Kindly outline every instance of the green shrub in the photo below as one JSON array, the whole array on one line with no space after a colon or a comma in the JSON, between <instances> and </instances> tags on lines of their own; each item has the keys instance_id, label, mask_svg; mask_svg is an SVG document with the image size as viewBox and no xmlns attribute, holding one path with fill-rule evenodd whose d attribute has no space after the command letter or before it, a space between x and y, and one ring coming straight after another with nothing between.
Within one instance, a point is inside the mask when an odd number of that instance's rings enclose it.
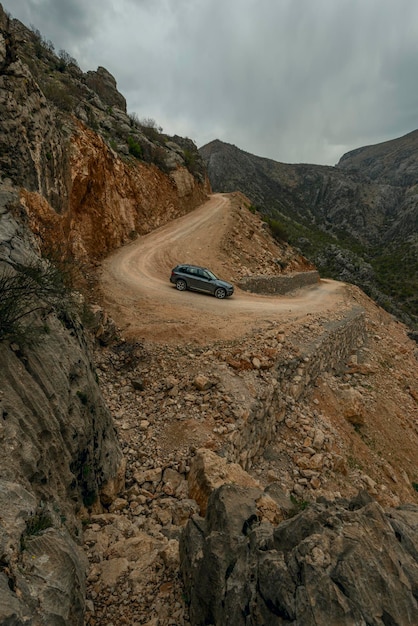
<instances>
[{"instance_id":1,"label":"green shrub","mask_svg":"<svg viewBox=\"0 0 418 626\"><path fill-rule=\"evenodd\" d=\"M194 153L190 150L186 148L184 151L184 159L185 163L188 168L192 167L195 164L196 160L196 154Z\"/></svg>"},{"instance_id":2,"label":"green shrub","mask_svg":"<svg viewBox=\"0 0 418 626\"><path fill-rule=\"evenodd\" d=\"M290 499L292 504L292 508L288 511L286 517L289 518L296 516L299 513L304 510L309 506L309 501L298 498L291 494Z\"/></svg>"},{"instance_id":3,"label":"green shrub","mask_svg":"<svg viewBox=\"0 0 418 626\"><path fill-rule=\"evenodd\" d=\"M289 241L289 236L286 229L284 225L276 219L269 217L265 217L264 220L268 225L273 236L277 241Z\"/></svg>"},{"instance_id":4,"label":"green shrub","mask_svg":"<svg viewBox=\"0 0 418 626\"><path fill-rule=\"evenodd\" d=\"M140 159L142 156L142 149L139 143L131 136L129 136L128 139L128 145L129 153L133 155L136 158Z\"/></svg>"}]
</instances>

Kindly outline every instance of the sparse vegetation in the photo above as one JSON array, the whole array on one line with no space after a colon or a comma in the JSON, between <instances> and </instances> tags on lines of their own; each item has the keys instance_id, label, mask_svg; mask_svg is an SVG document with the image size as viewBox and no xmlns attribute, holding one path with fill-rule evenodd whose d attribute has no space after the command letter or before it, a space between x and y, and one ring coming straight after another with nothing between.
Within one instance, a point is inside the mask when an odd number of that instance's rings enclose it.
<instances>
[{"instance_id":1,"label":"sparse vegetation","mask_svg":"<svg viewBox=\"0 0 418 626\"><path fill-rule=\"evenodd\" d=\"M152 148L151 154L151 158L153 163L162 171L168 173L169 169L167 166L167 162L166 153L165 149L161 146L158 145Z\"/></svg>"},{"instance_id":2,"label":"sparse vegetation","mask_svg":"<svg viewBox=\"0 0 418 626\"><path fill-rule=\"evenodd\" d=\"M128 139L128 145L129 153L133 156L138 159L142 159L142 149L139 143L131 136L129 136Z\"/></svg>"},{"instance_id":3,"label":"sparse vegetation","mask_svg":"<svg viewBox=\"0 0 418 626\"><path fill-rule=\"evenodd\" d=\"M66 112L71 112L74 107L75 101L71 94L64 85L57 81L50 81L42 86L42 90L47 100L51 102L59 109Z\"/></svg>"},{"instance_id":4,"label":"sparse vegetation","mask_svg":"<svg viewBox=\"0 0 418 626\"><path fill-rule=\"evenodd\" d=\"M25 265L17 263L5 265L0 270L0 341L7 339L21 341L27 341L42 333L45 325L34 325L31 315L36 312L46 312L52 308L61 311L65 308L70 307L72 302L71 293L63 271L48 261L40 261Z\"/></svg>"},{"instance_id":5,"label":"sparse vegetation","mask_svg":"<svg viewBox=\"0 0 418 626\"><path fill-rule=\"evenodd\" d=\"M65 50L61 49L58 54L58 61L57 70L61 72L65 72L67 68L71 65L78 67L77 61L70 55Z\"/></svg>"},{"instance_id":6,"label":"sparse vegetation","mask_svg":"<svg viewBox=\"0 0 418 626\"><path fill-rule=\"evenodd\" d=\"M139 125L143 133L149 140L154 142L161 140L164 142L164 138L162 138L162 133L163 129L161 126L157 125L156 121L152 118L144 118L140 120Z\"/></svg>"},{"instance_id":7,"label":"sparse vegetation","mask_svg":"<svg viewBox=\"0 0 418 626\"><path fill-rule=\"evenodd\" d=\"M375 270L378 284L380 288L392 298L401 303L403 310L418 324L418 256L417 247L408 241L397 245L394 243L382 250L377 250L373 256L371 263Z\"/></svg>"},{"instance_id":8,"label":"sparse vegetation","mask_svg":"<svg viewBox=\"0 0 418 626\"><path fill-rule=\"evenodd\" d=\"M289 236L284 225L276 219L271 218L267 218L267 222L269 226L273 236L276 240L284 242L288 241Z\"/></svg>"},{"instance_id":9,"label":"sparse vegetation","mask_svg":"<svg viewBox=\"0 0 418 626\"><path fill-rule=\"evenodd\" d=\"M39 535L45 530L49 528L53 527L52 519L48 512L41 510L31 515L26 522L26 527L20 538L20 544L22 552L26 547L26 542L28 538Z\"/></svg>"},{"instance_id":10,"label":"sparse vegetation","mask_svg":"<svg viewBox=\"0 0 418 626\"><path fill-rule=\"evenodd\" d=\"M347 460L347 464L350 470L351 469L355 469L362 470L363 468L362 464L359 462L357 458L352 455L348 455Z\"/></svg>"},{"instance_id":11,"label":"sparse vegetation","mask_svg":"<svg viewBox=\"0 0 418 626\"><path fill-rule=\"evenodd\" d=\"M295 516L299 513L304 510L309 506L309 502L306 500L298 498L293 495L290 495L290 499L292 504L292 509L288 512L287 517L288 518L294 517Z\"/></svg>"},{"instance_id":12,"label":"sparse vegetation","mask_svg":"<svg viewBox=\"0 0 418 626\"><path fill-rule=\"evenodd\" d=\"M191 168L195 164L197 155L190 150L186 148L184 151L184 159L186 166L186 167Z\"/></svg>"},{"instance_id":13,"label":"sparse vegetation","mask_svg":"<svg viewBox=\"0 0 418 626\"><path fill-rule=\"evenodd\" d=\"M42 36L40 32L35 26L31 25L31 29L35 37L34 47L35 51L35 55L40 59L44 57L46 53L54 53L54 45L51 41L46 39Z\"/></svg>"}]
</instances>

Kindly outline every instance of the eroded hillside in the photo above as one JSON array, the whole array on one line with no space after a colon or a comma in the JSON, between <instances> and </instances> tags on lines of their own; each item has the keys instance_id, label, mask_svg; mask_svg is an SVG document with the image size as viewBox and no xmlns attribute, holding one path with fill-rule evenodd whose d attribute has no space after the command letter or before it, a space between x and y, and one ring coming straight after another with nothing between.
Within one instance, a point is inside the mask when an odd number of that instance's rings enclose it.
<instances>
[{"instance_id":1,"label":"eroded hillside","mask_svg":"<svg viewBox=\"0 0 418 626\"><path fill-rule=\"evenodd\" d=\"M125 100L117 90L115 79L103 68L83 74L74 59L56 55L48 42L16 20L11 19L0 9L0 25L2 34L0 55L2 96L0 102L2 124L0 162L2 177L21 189L21 201L26 210L30 225L44 251L52 256L63 255L84 262L100 258L115 248L197 206L206 197L209 187L197 150L192 141L165 135L153 126L142 126L136 116L127 115Z\"/></svg>"},{"instance_id":2,"label":"eroded hillside","mask_svg":"<svg viewBox=\"0 0 418 626\"><path fill-rule=\"evenodd\" d=\"M88 595L90 601L89 624L100 624L105 614L124 615L128 623L145 613L158 623L188 623L188 609L181 597L182 587L178 580L179 566L178 539L186 522L199 510L204 515L212 492L227 482L258 490L258 517L266 523L279 524L317 501L348 501L364 490L384 508L417 502L418 390L418 351L406 328L372 302L356 287L340 284L338 289L314 301L315 287L280 298L240 292L222 303L205 295L177 292L168 282L169 255L179 249L228 276L240 276L245 267L274 277L282 251L266 234L262 221L242 207L242 197L236 195L214 223L205 221L201 230L182 217L181 228L167 227L107 259L103 285L108 306L128 340L95 353L107 400L116 418L123 448L128 460L127 489L111 515L92 519L86 537L90 566ZM195 622L199 607L220 606L228 594L227 585L212 596L199 563L187 564L195 538L189 524L181 559L188 575ZM132 255L133 263L120 264L117 293L109 280L111 265ZM233 506L225 520L219 522L219 510L210 511L210 523L234 524ZM108 592L118 581L120 592L108 600ZM140 543L151 555L144 564L144 552L135 548ZM134 596L135 600L125 606L123 598ZM218 624L229 622L223 615Z\"/></svg>"},{"instance_id":3,"label":"eroded hillside","mask_svg":"<svg viewBox=\"0 0 418 626\"><path fill-rule=\"evenodd\" d=\"M210 606L205 597L194 599L189 613L190 589L214 591L191 571L199 562L199 549L187 537L200 527L199 537L206 537L207 523L221 520L230 529L239 522L237 546L251 540L264 554L263 533L269 523L285 536L292 519L306 529L302 508L313 521L316 538L321 528L314 519L326 509L327 530L337 528L345 510L371 506L368 521L373 536L381 536L383 509L404 504L413 523L417 503L418 391L417 348L406 329L352 285L317 279L306 288L281 296L241 291L239 281L251 275L273 278L313 269L300 253L276 239L240 193L205 201L209 190L193 141L169 137L130 118L113 77L103 68L83 74L68 56L57 57L42 37L0 12L1 113L5 131L1 134L0 255L2 272L19 272L19 264L49 266L40 251L56 252L85 263L101 286L101 302L86 312L83 304L93 292L75 298L74 309L62 302L43 303L25 320L39 331L37 344L9 335L1 343L0 443L2 447L0 498L4 504L0 522L0 616L9 623L43 622L101 626L111 623L163 626L199 623L195 608ZM221 301L202 294L177 292L168 280L171 267L181 260L207 265L237 286L233 298ZM386 573L385 582L411 580L404 605L414 621L416 607L414 554L399 559L397 549L416 545L412 522L407 542L399 530L391 545L391 564L405 563L406 572ZM231 518L219 517L214 493L225 483L233 483L253 494L256 504L239 503ZM304 608L295 582L283 603L272 576L266 607L292 615ZM304 551L305 534L289 532L300 541L309 571L323 574L339 550ZM224 586L231 575L248 609L246 577L235 556L220 573ZM364 586L372 598L391 597L369 578ZM332 623L327 603L317 591L311 605L325 607L325 623ZM347 606L340 577L328 587ZM220 584L213 604L224 607L228 593ZM352 565L354 579L363 579L360 559ZM187 552L194 554L193 568L187 566Z\"/></svg>"},{"instance_id":4,"label":"eroded hillside","mask_svg":"<svg viewBox=\"0 0 418 626\"><path fill-rule=\"evenodd\" d=\"M415 147L416 131L397 140L356 150L344 156L336 167L329 167L310 164L285 164L250 154L232 145L216 140L199 149L206 163L213 190L219 192L240 191L248 197L261 214L278 220L289 242L300 249L318 268L322 275L357 284L379 304L411 326L416 325L418 305L416 297L418 268L416 182L418 178Z\"/></svg>"}]
</instances>

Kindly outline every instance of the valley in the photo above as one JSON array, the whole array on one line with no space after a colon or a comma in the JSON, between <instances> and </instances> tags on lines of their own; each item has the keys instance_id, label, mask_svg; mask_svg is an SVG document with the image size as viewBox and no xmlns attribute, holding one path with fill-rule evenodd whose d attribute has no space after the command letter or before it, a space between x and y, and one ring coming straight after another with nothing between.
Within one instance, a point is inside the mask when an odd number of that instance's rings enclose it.
<instances>
[{"instance_id":1,"label":"valley","mask_svg":"<svg viewBox=\"0 0 418 626\"><path fill-rule=\"evenodd\" d=\"M77 62L0 8L0 439L0 623L81 626L173 626L267 624L305 626L360 623L414 625L418 622L418 464L418 349L412 331L416 317L416 132L394 142L360 149L343 157L337 167L279 164L216 141L199 150L192 139L166 135L154 121L129 114L114 77L103 67L83 73ZM233 297L222 300L197 293L177 291L169 282L170 270L180 261L204 265L236 286Z\"/></svg>"}]
</instances>

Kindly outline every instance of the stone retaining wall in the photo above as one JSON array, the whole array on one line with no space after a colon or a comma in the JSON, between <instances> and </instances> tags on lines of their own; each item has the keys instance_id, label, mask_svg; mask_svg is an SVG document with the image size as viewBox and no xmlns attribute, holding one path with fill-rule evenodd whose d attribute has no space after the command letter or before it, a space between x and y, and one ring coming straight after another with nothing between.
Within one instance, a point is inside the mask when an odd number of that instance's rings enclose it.
<instances>
[{"instance_id":1,"label":"stone retaining wall","mask_svg":"<svg viewBox=\"0 0 418 626\"><path fill-rule=\"evenodd\" d=\"M308 271L291 274L276 276L255 276L243 278L238 284L241 289L258 294L273 295L282 295L301 288L319 283L320 277L318 271Z\"/></svg>"},{"instance_id":2,"label":"stone retaining wall","mask_svg":"<svg viewBox=\"0 0 418 626\"><path fill-rule=\"evenodd\" d=\"M330 323L323 334L311 344L300 347L300 353L291 360L279 360L271 373L271 378L244 416L238 420L237 429L231 433L225 452L228 460L240 463L244 469L249 469L254 461L276 437L279 424L284 420L286 408L301 399L310 391L316 380L322 373L333 371L338 372L343 370L350 356L355 353L364 343L366 336L365 317L363 309L356 307L347 313L339 321Z\"/></svg>"}]
</instances>

